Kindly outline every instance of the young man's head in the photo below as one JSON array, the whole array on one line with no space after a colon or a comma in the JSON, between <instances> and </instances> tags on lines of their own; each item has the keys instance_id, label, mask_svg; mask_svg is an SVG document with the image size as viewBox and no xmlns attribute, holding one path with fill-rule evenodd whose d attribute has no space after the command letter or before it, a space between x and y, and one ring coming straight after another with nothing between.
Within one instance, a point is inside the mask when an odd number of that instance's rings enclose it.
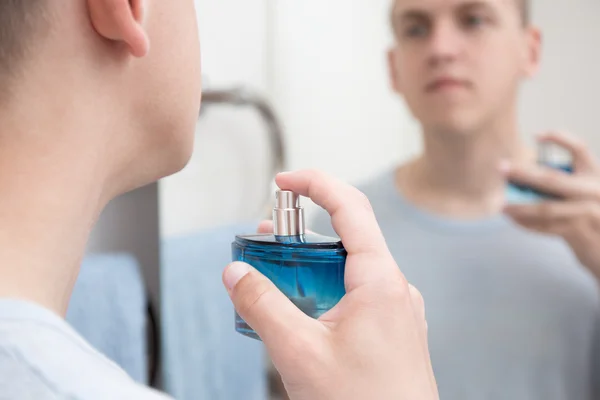
<instances>
[{"instance_id":1,"label":"young man's head","mask_svg":"<svg viewBox=\"0 0 600 400\"><path fill-rule=\"evenodd\" d=\"M72 168L82 168L95 163L95 177L105 182L116 195L177 171L185 165L191 153L201 94L199 42L194 0L0 0L0 119L3 123L1 135L10 135L16 140L31 138L29 142L71 147L60 154L68 158L93 147L85 164Z\"/></svg>"},{"instance_id":2,"label":"young man's head","mask_svg":"<svg viewBox=\"0 0 600 400\"><path fill-rule=\"evenodd\" d=\"M485 129L488 124L504 116L509 117L516 108L518 89L521 80L534 74L538 66L540 49L540 33L529 22L529 0L394 0L392 22L396 43L389 53L390 74L394 90L403 96L409 108L427 131L440 132L446 134L469 135Z\"/></svg>"}]
</instances>

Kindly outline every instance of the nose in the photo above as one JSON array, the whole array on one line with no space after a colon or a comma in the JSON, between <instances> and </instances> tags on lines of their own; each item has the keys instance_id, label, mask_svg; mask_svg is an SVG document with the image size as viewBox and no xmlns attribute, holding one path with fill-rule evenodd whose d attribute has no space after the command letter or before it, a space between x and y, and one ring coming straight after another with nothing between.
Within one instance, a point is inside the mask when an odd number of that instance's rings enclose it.
<instances>
[{"instance_id":1,"label":"nose","mask_svg":"<svg viewBox=\"0 0 600 400\"><path fill-rule=\"evenodd\" d=\"M463 43L459 30L451 21L439 21L433 31L429 41L429 55L428 60L430 66L435 67L456 61L462 51Z\"/></svg>"}]
</instances>

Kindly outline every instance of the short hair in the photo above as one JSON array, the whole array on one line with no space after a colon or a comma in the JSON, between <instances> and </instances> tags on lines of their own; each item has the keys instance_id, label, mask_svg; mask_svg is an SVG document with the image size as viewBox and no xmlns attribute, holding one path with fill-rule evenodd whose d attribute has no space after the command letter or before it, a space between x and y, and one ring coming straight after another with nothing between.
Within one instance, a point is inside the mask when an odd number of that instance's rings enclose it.
<instances>
[{"instance_id":1,"label":"short hair","mask_svg":"<svg viewBox=\"0 0 600 400\"><path fill-rule=\"evenodd\" d=\"M43 11L47 0L0 0L0 78L4 76L12 74L18 67L30 46L30 41L40 30L40 25L44 22Z\"/></svg>"}]
</instances>

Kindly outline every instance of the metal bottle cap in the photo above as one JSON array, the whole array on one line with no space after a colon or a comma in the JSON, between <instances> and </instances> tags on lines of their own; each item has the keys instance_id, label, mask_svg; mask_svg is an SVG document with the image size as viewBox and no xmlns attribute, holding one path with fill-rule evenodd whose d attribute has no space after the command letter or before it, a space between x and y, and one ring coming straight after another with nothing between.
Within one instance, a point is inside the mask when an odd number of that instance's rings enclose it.
<instances>
[{"instance_id":1,"label":"metal bottle cap","mask_svg":"<svg viewBox=\"0 0 600 400\"><path fill-rule=\"evenodd\" d=\"M305 234L305 225L304 210L300 205L300 196L293 192L280 190L275 193L275 207L273 210L273 215L274 235L279 236L297 236Z\"/></svg>"}]
</instances>

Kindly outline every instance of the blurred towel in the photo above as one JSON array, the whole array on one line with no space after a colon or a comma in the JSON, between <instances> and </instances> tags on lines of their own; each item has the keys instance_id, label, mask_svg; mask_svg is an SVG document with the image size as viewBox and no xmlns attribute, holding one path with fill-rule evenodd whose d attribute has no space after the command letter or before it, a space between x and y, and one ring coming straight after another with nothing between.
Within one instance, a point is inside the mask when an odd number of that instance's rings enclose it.
<instances>
[{"instance_id":1,"label":"blurred towel","mask_svg":"<svg viewBox=\"0 0 600 400\"><path fill-rule=\"evenodd\" d=\"M69 307L66 319L89 343L126 371L132 378L141 383L147 384L146 335L146 293L136 260L127 254L99 254L89 255L84 259Z\"/></svg>"},{"instance_id":2,"label":"blurred towel","mask_svg":"<svg viewBox=\"0 0 600 400\"><path fill-rule=\"evenodd\" d=\"M257 223L222 227L183 237L164 240L162 251L161 287L162 307L164 378L166 391L179 400L264 400L268 398L267 391L266 364L262 343L237 334L234 329L234 310L227 293L222 284L221 275L226 265L231 262L231 244L236 234L256 232Z\"/></svg>"}]
</instances>

